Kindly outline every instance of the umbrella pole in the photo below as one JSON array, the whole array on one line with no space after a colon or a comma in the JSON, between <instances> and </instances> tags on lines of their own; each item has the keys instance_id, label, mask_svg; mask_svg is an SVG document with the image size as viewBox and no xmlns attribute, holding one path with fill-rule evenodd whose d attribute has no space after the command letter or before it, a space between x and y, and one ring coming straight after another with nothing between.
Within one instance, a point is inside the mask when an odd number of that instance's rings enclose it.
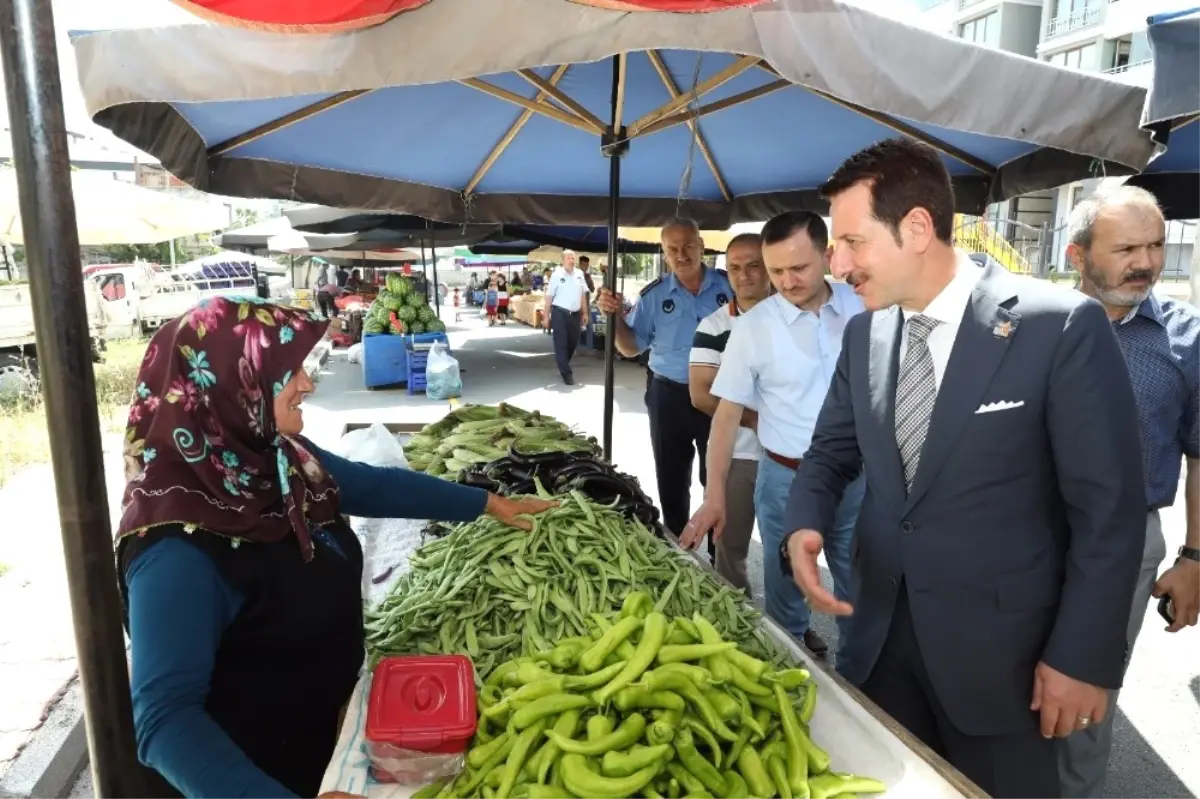
<instances>
[{"instance_id":1,"label":"umbrella pole","mask_svg":"<svg viewBox=\"0 0 1200 799\"><path fill-rule=\"evenodd\" d=\"M602 136L602 152L609 160L608 268L605 274L604 286L611 293L617 293L616 270L621 167L621 158L628 149L628 140L624 137L625 129L619 126L619 118L621 111L624 71L623 56L613 56L612 107L613 126ZM603 437L603 451L605 459L612 463L613 457L613 431L615 396L616 313L609 313L606 320Z\"/></svg>"},{"instance_id":2,"label":"umbrella pole","mask_svg":"<svg viewBox=\"0 0 1200 799\"><path fill-rule=\"evenodd\" d=\"M143 795L143 771L136 758L128 667L122 623L123 611L116 576L84 290L51 3L46 0L9 0L0 3L0 40L26 250L38 354L85 713L89 756L97 796L126 797Z\"/></svg>"},{"instance_id":3,"label":"umbrella pole","mask_svg":"<svg viewBox=\"0 0 1200 799\"><path fill-rule=\"evenodd\" d=\"M436 255L436 232L430 228L430 253L431 257L434 287L433 288L435 307L438 319L440 320L440 299Z\"/></svg>"}]
</instances>

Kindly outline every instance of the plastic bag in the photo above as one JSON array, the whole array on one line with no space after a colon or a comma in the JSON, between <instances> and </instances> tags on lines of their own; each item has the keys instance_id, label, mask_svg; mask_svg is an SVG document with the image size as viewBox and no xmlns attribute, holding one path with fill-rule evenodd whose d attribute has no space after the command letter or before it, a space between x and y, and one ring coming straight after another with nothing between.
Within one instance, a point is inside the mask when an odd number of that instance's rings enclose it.
<instances>
[{"instance_id":1,"label":"plastic bag","mask_svg":"<svg viewBox=\"0 0 1200 799\"><path fill-rule=\"evenodd\" d=\"M388 743L368 742L373 776L380 782L393 782L412 785L426 785L442 778L457 776L465 767L466 759L465 752L448 754L426 753L402 748Z\"/></svg>"},{"instance_id":2,"label":"plastic bag","mask_svg":"<svg viewBox=\"0 0 1200 799\"><path fill-rule=\"evenodd\" d=\"M454 357L450 355L448 346L443 342L438 341L434 344L429 353L426 368L426 394L429 399L444 400L461 396L462 390L459 363Z\"/></svg>"},{"instance_id":3,"label":"plastic bag","mask_svg":"<svg viewBox=\"0 0 1200 799\"><path fill-rule=\"evenodd\" d=\"M353 430L343 435L334 453L348 459L374 466L395 467L407 468L408 464L402 446L395 436L382 424L377 422L367 428Z\"/></svg>"},{"instance_id":4,"label":"plastic bag","mask_svg":"<svg viewBox=\"0 0 1200 799\"><path fill-rule=\"evenodd\" d=\"M356 364L361 362L363 347L363 343L359 342L350 346L347 351L347 358L350 363Z\"/></svg>"}]
</instances>

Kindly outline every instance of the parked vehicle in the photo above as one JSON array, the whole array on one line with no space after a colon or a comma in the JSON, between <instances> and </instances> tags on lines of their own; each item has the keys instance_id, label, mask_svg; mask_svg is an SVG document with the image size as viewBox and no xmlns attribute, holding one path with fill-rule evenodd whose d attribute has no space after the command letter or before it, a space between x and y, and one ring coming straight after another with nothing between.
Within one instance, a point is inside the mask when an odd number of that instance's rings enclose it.
<instances>
[{"instance_id":1,"label":"parked vehicle","mask_svg":"<svg viewBox=\"0 0 1200 799\"><path fill-rule=\"evenodd\" d=\"M31 393L37 390L37 356L32 307L28 282L0 283L0 397ZM93 359L99 363L103 358L106 323L105 304L98 284L85 281L85 297Z\"/></svg>"}]
</instances>

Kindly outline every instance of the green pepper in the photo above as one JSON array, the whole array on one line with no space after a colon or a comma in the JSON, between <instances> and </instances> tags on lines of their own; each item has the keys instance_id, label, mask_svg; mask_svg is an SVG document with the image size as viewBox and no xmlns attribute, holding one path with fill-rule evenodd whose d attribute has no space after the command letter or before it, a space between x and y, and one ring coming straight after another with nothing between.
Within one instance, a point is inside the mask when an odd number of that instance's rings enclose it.
<instances>
[{"instance_id":1,"label":"green pepper","mask_svg":"<svg viewBox=\"0 0 1200 799\"><path fill-rule=\"evenodd\" d=\"M726 656L735 667L739 668L749 677L755 681L760 681L767 668L767 663L751 656L735 648L726 653Z\"/></svg>"},{"instance_id":2,"label":"green pepper","mask_svg":"<svg viewBox=\"0 0 1200 799\"><path fill-rule=\"evenodd\" d=\"M684 765L689 772L699 779L706 789L717 795L723 795L727 787L723 778L718 770L699 753L695 746L691 731L685 728L677 732L674 738L674 746L680 762Z\"/></svg>"},{"instance_id":3,"label":"green pepper","mask_svg":"<svg viewBox=\"0 0 1200 799\"><path fill-rule=\"evenodd\" d=\"M593 770L584 756L577 754L566 754L562 760L562 772L565 785L568 790L577 796L598 799L624 799L642 790L657 775L661 764L650 765L626 777L613 778L605 777Z\"/></svg>"},{"instance_id":4,"label":"green pepper","mask_svg":"<svg viewBox=\"0 0 1200 799\"><path fill-rule=\"evenodd\" d=\"M633 656L628 660L624 669L607 684L595 693L594 698L598 705L603 705L619 691L640 677L651 664L661 649L665 638L668 621L665 615L655 612L650 612L642 623L642 636Z\"/></svg>"},{"instance_id":5,"label":"green pepper","mask_svg":"<svg viewBox=\"0 0 1200 799\"><path fill-rule=\"evenodd\" d=\"M613 731L615 725L612 718L605 714L597 714L588 719L586 725L586 740L593 741L603 737L609 734Z\"/></svg>"},{"instance_id":6,"label":"green pepper","mask_svg":"<svg viewBox=\"0 0 1200 799\"><path fill-rule=\"evenodd\" d=\"M518 731L524 730L546 716L556 716L569 710L586 707L592 703L588 697L571 694L559 693L538 698L516 711L512 716L509 722L509 728Z\"/></svg>"},{"instance_id":7,"label":"green pepper","mask_svg":"<svg viewBox=\"0 0 1200 799\"><path fill-rule=\"evenodd\" d=\"M697 711L705 723L720 737L729 741L735 741L738 737L725 724L700 690L689 678L676 671L665 672L660 668L646 674L643 679L643 683L652 690L672 690L682 695Z\"/></svg>"},{"instance_id":8,"label":"green pepper","mask_svg":"<svg viewBox=\"0 0 1200 799\"><path fill-rule=\"evenodd\" d=\"M514 687L527 685L556 677L554 673L531 661L527 661L519 665L517 669L506 677L506 684Z\"/></svg>"},{"instance_id":9,"label":"green pepper","mask_svg":"<svg viewBox=\"0 0 1200 799\"><path fill-rule=\"evenodd\" d=\"M604 633L598 641L581 655L579 662L579 668L581 672L588 673L594 672L602 667L605 661L621 642L625 641L642 626L642 620L636 617L623 618Z\"/></svg>"},{"instance_id":10,"label":"green pepper","mask_svg":"<svg viewBox=\"0 0 1200 799\"><path fill-rule=\"evenodd\" d=\"M681 616L674 619L674 624L695 642L701 641L701 636L699 631L693 622L686 618Z\"/></svg>"},{"instance_id":11,"label":"green pepper","mask_svg":"<svg viewBox=\"0 0 1200 799\"><path fill-rule=\"evenodd\" d=\"M658 666L655 671L662 674L671 673L678 673L685 676L700 688L707 687L716 681L711 672L704 667L686 663L673 663Z\"/></svg>"},{"instance_id":12,"label":"green pepper","mask_svg":"<svg viewBox=\"0 0 1200 799\"><path fill-rule=\"evenodd\" d=\"M749 787L751 795L763 799L774 796L775 788L756 749L748 744L741 751L738 758L738 769Z\"/></svg>"},{"instance_id":13,"label":"green pepper","mask_svg":"<svg viewBox=\"0 0 1200 799\"><path fill-rule=\"evenodd\" d=\"M725 653L736 649L736 643L728 642L717 644L698 644L663 646L658 653L658 662L663 665L682 662L700 660L712 656Z\"/></svg>"},{"instance_id":14,"label":"green pepper","mask_svg":"<svg viewBox=\"0 0 1200 799\"><path fill-rule=\"evenodd\" d=\"M678 799L682 794L682 786L676 778L672 777L668 782L667 795L670 799Z\"/></svg>"},{"instance_id":15,"label":"green pepper","mask_svg":"<svg viewBox=\"0 0 1200 799\"><path fill-rule=\"evenodd\" d=\"M642 747L634 747L628 751L609 751L604 754L601 763L601 773L608 777L623 777L628 776L648 766L663 763L671 754L672 748L668 743L654 746Z\"/></svg>"},{"instance_id":16,"label":"green pepper","mask_svg":"<svg viewBox=\"0 0 1200 799\"><path fill-rule=\"evenodd\" d=\"M739 773L731 769L726 769L722 774L726 782L727 789L724 795L725 799L746 799L750 795L748 786L745 781Z\"/></svg>"},{"instance_id":17,"label":"green pepper","mask_svg":"<svg viewBox=\"0 0 1200 799\"><path fill-rule=\"evenodd\" d=\"M484 765L492 756L497 751L506 745L511 736L503 734L484 744L472 748L467 756L467 764L472 768L478 769Z\"/></svg>"},{"instance_id":18,"label":"green pepper","mask_svg":"<svg viewBox=\"0 0 1200 799\"><path fill-rule=\"evenodd\" d=\"M585 692L605 684L622 671L625 666L626 661L618 661L592 673L584 675L567 675L565 679L565 686L566 690Z\"/></svg>"},{"instance_id":19,"label":"green pepper","mask_svg":"<svg viewBox=\"0 0 1200 799\"><path fill-rule=\"evenodd\" d=\"M670 743L673 739L675 728L673 724L662 720L656 720L646 728L645 736L647 743L652 746Z\"/></svg>"},{"instance_id":20,"label":"green pepper","mask_svg":"<svg viewBox=\"0 0 1200 799\"><path fill-rule=\"evenodd\" d=\"M700 643L714 645L723 643L721 636L714 626L697 611L692 616L693 623L700 636ZM705 665L712 672L714 679L720 682L729 681L732 667L723 655L714 655L705 659Z\"/></svg>"},{"instance_id":21,"label":"green pepper","mask_svg":"<svg viewBox=\"0 0 1200 799\"><path fill-rule=\"evenodd\" d=\"M647 786L642 789L643 796L647 799L665 799L657 790L650 786Z\"/></svg>"},{"instance_id":22,"label":"green pepper","mask_svg":"<svg viewBox=\"0 0 1200 799\"><path fill-rule=\"evenodd\" d=\"M730 682L736 687L751 696L768 697L772 695L771 688L756 681L747 676L741 669L733 667L729 660L724 661L729 667Z\"/></svg>"},{"instance_id":23,"label":"green pepper","mask_svg":"<svg viewBox=\"0 0 1200 799\"><path fill-rule=\"evenodd\" d=\"M516 743L516 736L506 734L495 739L501 743L496 749L490 752L486 759L476 770L473 775L468 777L464 785L460 788L457 780L451 786L453 795L462 796L470 796L477 790L487 776L489 772L506 760ZM446 793L445 788L439 795Z\"/></svg>"},{"instance_id":24,"label":"green pepper","mask_svg":"<svg viewBox=\"0 0 1200 799\"><path fill-rule=\"evenodd\" d=\"M508 757L503 770L503 776L496 792L496 799L508 799L515 785L527 758L535 745L540 739L548 724L547 719L540 718L522 731L518 737Z\"/></svg>"},{"instance_id":25,"label":"green pepper","mask_svg":"<svg viewBox=\"0 0 1200 799\"><path fill-rule=\"evenodd\" d=\"M748 701L755 706L769 711L772 715L777 716L781 713L778 703L773 695L767 696L762 696L755 694L747 693Z\"/></svg>"},{"instance_id":26,"label":"green pepper","mask_svg":"<svg viewBox=\"0 0 1200 799\"><path fill-rule=\"evenodd\" d=\"M566 686L566 678L560 675L526 684L487 709L484 713L485 717L491 719L497 718L514 709L520 704L551 695L564 693Z\"/></svg>"},{"instance_id":27,"label":"green pepper","mask_svg":"<svg viewBox=\"0 0 1200 799\"><path fill-rule=\"evenodd\" d=\"M811 678L811 674L807 669L801 668L792 668L777 672L768 672L764 674L762 679L765 682L782 685L787 690L794 690L809 682Z\"/></svg>"},{"instance_id":28,"label":"green pepper","mask_svg":"<svg viewBox=\"0 0 1200 799\"><path fill-rule=\"evenodd\" d=\"M623 602L620 614L622 618L635 617L641 619L645 619L649 613L653 611L654 601L648 594L642 591L631 591L626 596Z\"/></svg>"},{"instance_id":29,"label":"green pepper","mask_svg":"<svg viewBox=\"0 0 1200 799\"><path fill-rule=\"evenodd\" d=\"M830 756L820 747L814 742L808 734L801 730L801 743L807 758L810 774L817 774L828 770L830 763Z\"/></svg>"},{"instance_id":30,"label":"green pepper","mask_svg":"<svg viewBox=\"0 0 1200 799\"><path fill-rule=\"evenodd\" d=\"M787 780L792 792L798 793L807 782L811 764L803 743L806 736L801 728L799 720L782 685L777 682L774 686L775 698L781 709L780 717L786 742L786 752ZM824 769L811 769L814 773Z\"/></svg>"},{"instance_id":31,"label":"green pepper","mask_svg":"<svg viewBox=\"0 0 1200 799\"><path fill-rule=\"evenodd\" d=\"M538 784L530 784L528 787L528 799L567 799L571 796L567 790L550 785Z\"/></svg>"},{"instance_id":32,"label":"green pepper","mask_svg":"<svg viewBox=\"0 0 1200 799\"><path fill-rule=\"evenodd\" d=\"M685 714L683 721L684 726L703 741L712 753L713 764L718 768L722 766L722 752L720 744L711 731L705 726L701 720L690 714Z\"/></svg>"},{"instance_id":33,"label":"green pepper","mask_svg":"<svg viewBox=\"0 0 1200 799\"><path fill-rule=\"evenodd\" d=\"M495 668L489 676L484 682L484 686L497 686L506 681L509 676L517 671L522 664L529 661L524 658L519 658L503 663Z\"/></svg>"},{"instance_id":34,"label":"green pepper","mask_svg":"<svg viewBox=\"0 0 1200 799\"><path fill-rule=\"evenodd\" d=\"M573 639L561 642L551 650L534 656L535 660L547 662L557 671L565 671L575 666L580 656L591 644L590 639Z\"/></svg>"},{"instance_id":35,"label":"green pepper","mask_svg":"<svg viewBox=\"0 0 1200 799\"><path fill-rule=\"evenodd\" d=\"M552 731L546 735L565 753L593 756L603 755L607 751L625 749L631 746L642 737L646 727L645 717L637 713L627 716L618 728L609 734L593 740L581 741L564 737Z\"/></svg>"},{"instance_id":36,"label":"green pepper","mask_svg":"<svg viewBox=\"0 0 1200 799\"><path fill-rule=\"evenodd\" d=\"M549 772L561 753L556 744L551 740L547 740L535 757L536 763L535 781L543 784L547 782ZM571 738L577 730L581 715L581 710L573 709L565 712L559 716L552 728L554 732Z\"/></svg>"},{"instance_id":37,"label":"green pepper","mask_svg":"<svg viewBox=\"0 0 1200 799\"><path fill-rule=\"evenodd\" d=\"M736 699L725 692L713 689L702 690L702 693L712 706L722 720L728 722L738 718L740 714L740 707Z\"/></svg>"},{"instance_id":38,"label":"green pepper","mask_svg":"<svg viewBox=\"0 0 1200 799\"><path fill-rule=\"evenodd\" d=\"M815 684L809 684L805 688L802 704L800 711L800 720L805 724L809 724L815 712L817 697L817 689Z\"/></svg>"},{"instance_id":39,"label":"green pepper","mask_svg":"<svg viewBox=\"0 0 1200 799\"><path fill-rule=\"evenodd\" d=\"M481 791L481 795L483 799L496 799L496 794L494 789L489 786L485 785Z\"/></svg>"},{"instance_id":40,"label":"green pepper","mask_svg":"<svg viewBox=\"0 0 1200 799\"><path fill-rule=\"evenodd\" d=\"M787 772L787 758L780 742L764 748L762 755L763 762L772 781L775 786L775 791L781 799L793 799L793 792L789 783L789 776Z\"/></svg>"},{"instance_id":41,"label":"green pepper","mask_svg":"<svg viewBox=\"0 0 1200 799\"><path fill-rule=\"evenodd\" d=\"M684 699L680 695L670 691L661 691L655 692L639 686L622 688L614 697L614 706L623 713L633 709L662 709L683 711L685 707Z\"/></svg>"},{"instance_id":42,"label":"green pepper","mask_svg":"<svg viewBox=\"0 0 1200 799\"><path fill-rule=\"evenodd\" d=\"M501 785L504 778L505 766L502 765L490 770L484 778L483 784L495 790Z\"/></svg>"},{"instance_id":43,"label":"green pepper","mask_svg":"<svg viewBox=\"0 0 1200 799\"><path fill-rule=\"evenodd\" d=\"M688 796L695 796L708 791L702 782L694 774L678 761L671 761L666 763L666 770Z\"/></svg>"},{"instance_id":44,"label":"green pepper","mask_svg":"<svg viewBox=\"0 0 1200 799\"><path fill-rule=\"evenodd\" d=\"M878 780L847 774L829 772L816 775L809 779L808 783L811 793L811 799L828 799L838 793L863 794L876 794L886 792L886 785Z\"/></svg>"}]
</instances>

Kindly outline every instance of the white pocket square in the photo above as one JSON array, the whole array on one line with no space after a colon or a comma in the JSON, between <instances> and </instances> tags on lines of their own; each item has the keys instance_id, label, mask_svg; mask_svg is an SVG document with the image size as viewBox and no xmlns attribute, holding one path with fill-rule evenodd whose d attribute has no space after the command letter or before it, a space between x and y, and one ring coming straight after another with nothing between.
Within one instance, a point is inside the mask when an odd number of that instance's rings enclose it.
<instances>
[{"instance_id":1,"label":"white pocket square","mask_svg":"<svg viewBox=\"0 0 1200 799\"><path fill-rule=\"evenodd\" d=\"M975 412L976 415L1008 410L1022 407L1025 401L996 401L998 402L989 403L981 405Z\"/></svg>"}]
</instances>

